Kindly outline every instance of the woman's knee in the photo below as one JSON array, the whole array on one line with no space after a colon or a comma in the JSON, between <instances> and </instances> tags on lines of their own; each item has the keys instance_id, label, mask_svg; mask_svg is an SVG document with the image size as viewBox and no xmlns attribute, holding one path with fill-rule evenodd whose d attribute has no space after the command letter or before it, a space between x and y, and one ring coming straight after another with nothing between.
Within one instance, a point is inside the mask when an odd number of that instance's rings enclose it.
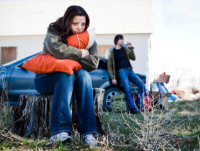
<instances>
[{"instance_id":1,"label":"woman's knee","mask_svg":"<svg viewBox=\"0 0 200 151\"><path fill-rule=\"evenodd\" d=\"M64 72L57 72L58 76L58 79L73 79L75 76L73 72L73 74L69 74Z\"/></svg>"},{"instance_id":2,"label":"woman's knee","mask_svg":"<svg viewBox=\"0 0 200 151\"><path fill-rule=\"evenodd\" d=\"M90 81L91 83L91 78L89 74L86 70L82 69L81 69L77 71L76 74L76 79L82 81Z\"/></svg>"}]
</instances>

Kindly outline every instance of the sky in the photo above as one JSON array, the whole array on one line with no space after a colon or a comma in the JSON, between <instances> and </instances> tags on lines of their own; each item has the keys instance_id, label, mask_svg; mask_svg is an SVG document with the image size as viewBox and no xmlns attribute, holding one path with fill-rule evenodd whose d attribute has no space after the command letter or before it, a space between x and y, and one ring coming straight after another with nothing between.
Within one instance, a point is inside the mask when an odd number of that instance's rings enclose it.
<instances>
[{"instance_id":1,"label":"sky","mask_svg":"<svg viewBox=\"0 0 200 151\"><path fill-rule=\"evenodd\" d=\"M154 71L161 74L164 70L168 74L175 74L179 71L184 71L193 75L200 75L200 70L198 61L200 57L200 0L152 0L154 17L154 32L151 37L151 44L152 66Z\"/></svg>"}]
</instances>

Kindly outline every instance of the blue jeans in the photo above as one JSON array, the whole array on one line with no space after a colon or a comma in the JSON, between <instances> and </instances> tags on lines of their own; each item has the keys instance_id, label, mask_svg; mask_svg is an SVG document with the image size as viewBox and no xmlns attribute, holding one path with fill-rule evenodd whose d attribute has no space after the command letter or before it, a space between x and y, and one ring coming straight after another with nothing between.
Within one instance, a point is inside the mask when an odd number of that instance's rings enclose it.
<instances>
[{"instance_id":1,"label":"blue jeans","mask_svg":"<svg viewBox=\"0 0 200 151\"><path fill-rule=\"evenodd\" d=\"M35 88L40 94L45 95L50 94L54 94L53 99L52 111L51 122L51 135L63 132L67 132L72 133L72 119L70 111L70 107L69 107L72 95L73 89L76 96L77 107L77 111L79 126L79 132L81 135L88 134L93 134L97 133L96 128L97 124L96 123L96 119L94 111L94 107L93 94L91 78L88 72L83 69L81 69L76 72L77 73L69 74L61 72L57 72L48 74L38 74L35 78L34 82Z\"/></svg>"},{"instance_id":2,"label":"blue jeans","mask_svg":"<svg viewBox=\"0 0 200 151\"><path fill-rule=\"evenodd\" d=\"M170 93L168 89L166 87L164 83L156 83L159 89L159 92L166 92ZM172 93L169 97L168 100L173 101L177 100L175 99L180 99L178 96Z\"/></svg>"},{"instance_id":3,"label":"blue jeans","mask_svg":"<svg viewBox=\"0 0 200 151\"><path fill-rule=\"evenodd\" d=\"M145 88L145 86L143 82L134 72L129 69L119 69L118 71L118 75L121 83L125 92L125 94L128 106L129 106L130 110L135 110L136 107L137 106L138 109L142 109L144 96ZM133 83L137 86L138 86L139 90L139 94L136 101L136 105L135 104L134 99L133 101L133 96L131 92L130 82L128 81L131 81Z\"/></svg>"}]
</instances>

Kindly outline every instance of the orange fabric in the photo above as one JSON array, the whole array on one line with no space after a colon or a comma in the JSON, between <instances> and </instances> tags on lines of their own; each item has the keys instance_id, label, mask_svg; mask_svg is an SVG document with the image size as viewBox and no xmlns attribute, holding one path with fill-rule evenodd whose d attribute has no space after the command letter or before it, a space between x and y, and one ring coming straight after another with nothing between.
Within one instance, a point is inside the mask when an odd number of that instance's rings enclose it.
<instances>
[{"instance_id":1,"label":"orange fabric","mask_svg":"<svg viewBox=\"0 0 200 151\"><path fill-rule=\"evenodd\" d=\"M38 55L37 55L32 58L25 63L22 67L26 69L35 73L46 73L61 72L65 72L69 74L71 74L76 71L83 68L82 67L77 61L75 61L68 59L60 60L56 58L49 53L43 53ZM67 40L68 40L68 46L72 46L76 48L79 48L79 43L80 45L80 49L85 49L87 46L89 42L89 34L87 30L80 34L71 35Z\"/></svg>"},{"instance_id":2,"label":"orange fabric","mask_svg":"<svg viewBox=\"0 0 200 151\"><path fill-rule=\"evenodd\" d=\"M175 94L178 93L186 93L182 90L172 90L171 92Z\"/></svg>"},{"instance_id":3,"label":"orange fabric","mask_svg":"<svg viewBox=\"0 0 200 151\"><path fill-rule=\"evenodd\" d=\"M89 34L87 30L82 33L80 34L75 34L70 36L69 38L68 36L68 40L67 38L68 42L67 45L70 46L72 46L76 48L79 48L79 41L80 43L80 49L85 49L87 47L89 40ZM78 37L76 36L78 35Z\"/></svg>"},{"instance_id":4,"label":"orange fabric","mask_svg":"<svg viewBox=\"0 0 200 151\"><path fill-rule=\"evenodd\" d=\"M77 61L66 59L60 60L56 58L49 53L43 53L35 56L26 62L22 67L26 69L35 73L46 73L61 72L65 72L69 74L72 74L74 72L79 71L77 70L82 69L82 67Z\"/></svg>"},{"instance_id":5,"label":"orange fabric","mask_svg":"<svg viewBox=\"0 0 200 151\"><path fill-rule=\"evenodd\" d=\"M166 73L164 72L160 75L166 75Z\"/></svg>"}]
</instances>

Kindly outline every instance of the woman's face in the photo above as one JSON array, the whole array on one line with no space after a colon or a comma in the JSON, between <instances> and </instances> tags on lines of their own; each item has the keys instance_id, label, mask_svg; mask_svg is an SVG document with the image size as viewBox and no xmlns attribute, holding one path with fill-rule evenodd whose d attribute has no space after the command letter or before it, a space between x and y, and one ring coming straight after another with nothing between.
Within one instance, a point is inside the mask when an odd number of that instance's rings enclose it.
<instances>
[{"instance_id":1,"label":"woman's face","mask_svg":"<svg viewBox=\"0 0 200 151\"><path fill-rule=\"evenodd\" d=\"M71 28L73 34L79 34L83 32L85 28L86 24L86 17L84 16L75 16L73 19L72 23Z\"/></svg>"}]
</instances>

